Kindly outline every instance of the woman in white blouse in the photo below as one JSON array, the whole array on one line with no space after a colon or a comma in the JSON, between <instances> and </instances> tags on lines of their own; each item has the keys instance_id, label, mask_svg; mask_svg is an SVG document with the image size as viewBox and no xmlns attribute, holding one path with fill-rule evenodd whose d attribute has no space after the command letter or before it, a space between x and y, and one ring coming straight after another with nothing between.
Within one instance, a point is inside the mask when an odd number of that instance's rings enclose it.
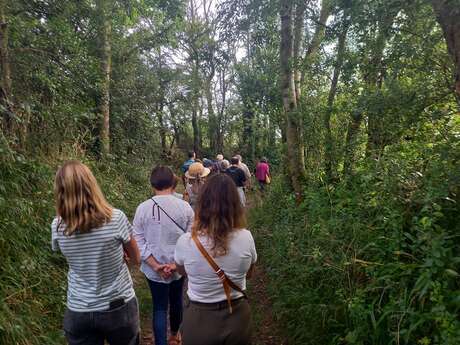
<instances>
[{"instance_id":1,"label":"woman in white blouse","mask_svg":"<svg viewBox=\"0 0 460 345\"><path fill-rule=\"evenodd\" d=\"M250 325L250 310L248 302L245 296L246 284L246 279L257 259L257 255L253 238L250 232L245 229L245 217L236 186L231 178L224 174L218 174L211 177L201 189L197 205L195 222L191 233L187 233L181 236L177 243L175 253L176 268L178 272L188 274L188 295L191 302L185 308L182 335L184 345L215 345L219 344L236 345L246 345L250 343L251 330ZM222 281L223 271L232 284L225 288ZM214 261L218 268L213 268L208 260ZM211 258L206 259L206 252Z\"/></svg>"}]
</instances>

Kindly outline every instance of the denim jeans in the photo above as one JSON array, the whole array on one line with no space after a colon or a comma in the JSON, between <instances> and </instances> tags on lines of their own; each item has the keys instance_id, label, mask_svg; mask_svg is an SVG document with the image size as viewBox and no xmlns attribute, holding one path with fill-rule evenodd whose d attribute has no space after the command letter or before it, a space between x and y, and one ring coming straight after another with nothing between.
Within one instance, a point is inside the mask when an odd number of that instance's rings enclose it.
<instances>
[{"instance_id":1,"label":"denim jeans","mask_svg":"<svg viewBox=\"0 0 460 345\"><path fill-rule=\"evenodd\" d=\"M87 312L77 312L67 309L64 318L64 327L65 335L69 345L104 345L105 340L111 345L137 345L140 343L139 328L139 317L138 304L136 296L120 307L107 311Z\"/></svg>"},{"instance_id":2,"label":"denim jeans","mask_svg":"<svg viewBox=\"0 0 460 345\"><path fill-rule=\"evenodd\" d=\"M163 283L147 280L151 291L153 303L153 328L155 341L155 345L167 345L167 314L168 306L169 304L170 324L171 333L177 333L182 322L183 300L183 286L184 278L168 283Z\"/></svg>"}]
</instances>

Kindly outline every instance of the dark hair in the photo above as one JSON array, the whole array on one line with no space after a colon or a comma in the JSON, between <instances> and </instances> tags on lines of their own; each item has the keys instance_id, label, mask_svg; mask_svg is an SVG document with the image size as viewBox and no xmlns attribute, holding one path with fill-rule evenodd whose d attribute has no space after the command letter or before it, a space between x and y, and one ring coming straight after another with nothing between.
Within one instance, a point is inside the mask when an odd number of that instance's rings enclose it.
<instances>
[{"instance_id":1,"label":"dark hair","mask_svg":"<svg viewBox=\"0 0 460 345\"><path fill-rule=\"evenodd\" d=\"M262 157L260 161L260 162L267 163L267 158L263 157Z\"/></svg>"},{"instance_id":2,"label":"dark hair","mask_svg":"<svg viewBox=\"0 0 460 345\"><path fill-rule=\"evenodd\" d=\"M195 152L193 151L188 151L188 158L193 158L195 156Z\"/></svg>"},{"instance_id":3,"label":"dark hair","mask_svg":"<svg viewBox=\"0 0 460 345\"><path fill-rule=\"evenodd\" d=\"M163 190L173 187L175 177L172 170L168 167L159 165L161 166L158 166L154 167L151 173L150 180L151 186L155 189L160 191Z\"/></svg>"},{"instance_id":4,"label":"dark hair","mask_svg":"<svg viewBox=\"0 0 460 345\"><path fill-rule=\"evenodd\" d=\"M228 175L224 174L217 174L210 177L201 189L198 199L196 210L195 223L193 227L193 231L199 234L208 236L212 241L213 245L211 249L214 256L225 255L228 250L228 238L231 232L244 228L246 222L244 210L240 200L236 185Z\"/></svg>"},{"instance_id":5,"label":"dark hair","mask_svg":"<svg viewBox=\"0 0 460 345\"><path fill-rule=\"evenodd\" d=\"M235 156L230 159L230 163L233 165L238 165L239 161L239 158Z\"/></svg>"}]
</instances>

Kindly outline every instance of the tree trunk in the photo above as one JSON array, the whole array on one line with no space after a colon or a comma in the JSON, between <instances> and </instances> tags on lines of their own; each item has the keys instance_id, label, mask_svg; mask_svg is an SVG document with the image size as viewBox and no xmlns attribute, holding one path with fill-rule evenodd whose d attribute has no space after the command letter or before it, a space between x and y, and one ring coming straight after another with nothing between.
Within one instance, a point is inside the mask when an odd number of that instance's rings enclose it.
<instances>
[{"instance_id":1,"label":"tree trunk","mask_svg":"<svg viewBox=\"0 0 460 345\"><path fill-rule=\"evenodd\" d=\"M198 65L199 61L195 60L194 68L192 72L193 74L192 79L193 77L192 105L192 117L193 139L193 148L197 155L199 155L201 148L200 143L201 143L199 122L198 120L199 104L199 100L200 94L199 89L200 85L198 71L199 66Z\"/></svg>"},{"instance_id":2,"label":"tree trunk","mask_svg":"<svg viewBox=\"0 0 460 345\"><path fill-rule=\"evenodd\" d=\"M5 110L3 111L5 128L7 132L13 131L12 111L11 96L11 90L12 86L11 77L11 71L9 51L8 43L9 39L8 30L8 24L6 14L6 0L0 0L0 54L1 80L1 84L0 101Z\"/></svg>"},{"instance_id":3,"label":"tree trunk","mask_svg":"<svg viewBox=\"0 0 460 345\"><path fill-rule=\"evenodd\" d=\"M332 136L330 120L333 110L333 106L340 74L343 63L346 37L348 29L348 24L345 25L339 37L337 48L337 59L335 63L332 81L327 102L327 108L324 114L324 125L326 130L325 141L325 168L327 180L330 182L336 180L336 163L334 151L334 144Z\"/></svg>"},{"instance_id":4,"label":"tree trunk","mask_svg":"<svg viewBox=\"0 0 460 345\"><path fill-rule=\"evenodd\" d=\"M283 109L285 118L286 126L287 156L291 182L293 188L299 203L303 198L303 182L305 178L305 174L303 141L301 139L301 135L298 117L295 89L294 72L292 67L293 51L293 26L292 28L293 6L292 1L288 0L280 0L281 29L280 56L281 67L280 70L281 88L283 103Z\"/></svg>"},{"instance_id":5,"label":"tree trunk","mask_svg":"<svg viewBox=\"0 0 460 345\"><path fill-rule=\"evenodd\" d=\"M348 125L347 133L346 137L344 161L344 176L348 176L348 177L352 175L355 164L356 158L356 154L357 138L362 121L363 116L361 112L355 112L352 116Z\"/></svg>"},{"instance_id":6,"label":"tree trunk","mask_svg":"<svg viewBox=\"0 0 460 345\"><path fill-rule=\"evenodd\" d=\"M331 0L323 0L322 3L320 13L317 24L315 32L311 41L308 46L306 53L303 59L303 67L301 73L301 82L305 79L306 67L310 65L312 60L314 59L319 50L320 45L323 40L325 35L326 23L332 11Z\"/></svg>"},{"instance_id":7,"label":"tree trunk","mask_svg":"<svg viewBox=\"0 0 460 345\"><path fill-rule=\"evenodd\" d=\"M112 16L111 9L112 9L111 0L97 0L96 5L99 24L98 31L99 40L98 44L100 64L100 72L101 78L99 84L99 90L98 113L101 119L100 134L101 147L103 155L110 153L110 92L111 70L111 32L112 28L111 17Z\"/></svg>"},{"instance_id":8,"label":"tree trunk","mask_svg":"<svg viewBox=\"0 0 460 345\"><path fill-rule=\"evenodd\" d=\"M431 0L432 5L438 21L442 28L449 54L450 54L453 60L455 68L455 90L457 94L457 98L460 97L460 0Z\"/></svg>"},{"instance_id":9,"label":"tree trunk","mask_svg":"<svg viewBox=\"0 0 460 345\"><path fill-rule=\"evenodd\" d=\"M306 5L306 1L302 1L296 5L295 13L294 34L293 53L294 71L295 93L297 103L299 103L301 95L301 62L300 60L301 56L302 42L303 36L304 20Z\"/></svg>"},{"instance_id":10,"label":"tree trunk","mask_svg":"<svg viewBox=\"0 0 460 345\"><path fill-rule=\"evenodd\" d=\"M213 151L217 149L218 133L219 131L216 116L214 110L213 104L212 83L212 79L208 78L206 82L206 86L205 93L207 106L208 120L208 134L210 146L210 150Z\"/></svg>"}]
</instances>

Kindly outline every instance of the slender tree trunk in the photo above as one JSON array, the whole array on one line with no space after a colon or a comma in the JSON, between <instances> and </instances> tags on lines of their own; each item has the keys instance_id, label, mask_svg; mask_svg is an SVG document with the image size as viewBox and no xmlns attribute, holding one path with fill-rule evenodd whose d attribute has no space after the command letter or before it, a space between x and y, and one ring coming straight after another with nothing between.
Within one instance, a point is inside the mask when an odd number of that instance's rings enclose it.
<instances>
[{"instance_id":1,"label":"slender tree trunk","mask_svg":"<svg viewBox=\"0 0 460 345\"><path fill-rule=\"evenodd\" d=\"M281 88L286 126L287 157L291 181L298 203L303 199L303 182L305 178L304 153L304 144L301 138L298 117L295 89L294 72L292 67L293 51L293 5L291 0L280 0L281 31L280 55L281 69Z\"/></svg>"},{"instance_id":2,"label":"slender tree trunk","mask_svg":"<svg viewBox=\"0 0 460 345\"><path fill-rule=\"evenodd\" d=\"M333 110L334 101L336 94L340 74L343 63L346 37L348 29L348 24L346 24L339 37L337 48L337 59L334 68L333 76L327 102L327 108L324 114L324 125L326 130L325 145L325 170L328 181L332 181L336 179L336 163L334 151L334 142L332 136L331 125L330 123Z\"/></svg>"},{"instance_id":3,"label":"slender tree trunk","mask_svg":"<svg viewBox=\"0 0 460 345\"><path fill-rule=\"evenodd\" d=\"M103 155L110 153L110 92L111 70L111 33L112 29L111 16L111 0L97 0L96 2L98 19L99 21L99 46L100 70L101 78L99 84L99 97L98 112L101 119L100 134L101 147Z\"/></svg>"},{"instance_id":4,"label":"slender tree trunk","mask_svg":"<svg viewBox=\"0 0 460 345\"><path fill-rule=\"evenodd\" d=\"M206 82L206 86L205 93L207 106L208 120L208 133L210 148L213 152L217 147L218 133L218 128L216 116L214 110L213 104L212 83L212 79L208 78Z\"/></svg>"},{"instance_id":5,"label":"slender tree trunk","mask_svg":"<svg viewBox=\"0 0 460 345\"><path fill-rule=\"evenodd\" d=\"M167 132L165 127L163 115L163 103L164 102L160 101L157 108L157 116L159 124L159 130L162 153L163 157L166 157L168 154L168 150L166 136L166 132Z\"/></svg>"},{"instance_id":6,"label":"slender tree trunk","mask_svg":"<svg viewBox=\"0 0 460 345\"><path fill-rule=\"evenodd\" d=\"M1 78L1 83L0 102L6 110L4 113L4 122L6 130L11 133L13 129L11 95L11 90L12 86L11 77L10 54L8 44L9 39L7 18L6 13L6 0L0 0L0 56Z\"/></svg>"},{"instance_id":7,"label":"slender tree trunk","mask_svg":"<svg viewBox=\"0 0 460 345\"><path fill-rule=\"evenodd\" d=\"M346 137L344 161L344 176L352 176L356 160L356 153L357 139L361 125L363 117L361 112L357 112L352 115L348 125L347 133Z\"/></svg>"},{"instance_id":8,"label":"slender tree trunk","mask_svg":"<svg viewBox=\"0 0 460 345\"><path fill-rule=\"evenodd\" d=\"M200 153L201 149L200 142L201 144L200 134L200 130L198 118L199 106L199 100L200 94L199 89L200 85L198 71L199 66L198 65L199 62L195 58L195 63L193 71L193 77L192 75L193 80L192 103L192 117L193 139L193 148L197 155Z\"/></svg>"},{"instance_id":9,"label":"slender tree trunk","mask_svg":"<svg viewBox=\"0 0 460 345\"><path fill-rule=\"evenodd\" d=\"M293 52L294 72L295 94L297 103L300 103L301 91L301 53L303 36L304 20L306 5L306 1L300 1L296 6L295 12Z\"/></svg>"},{"instance_id":10,"label":"slender tree trunk","mask_svg":"<svg viewBox=\"0 0 460 345\"><path fill-rule=\"evenodd\" d=\"M330 1L332 0L322 0L321 8L320 13L314 35L311 41L308 46L307 50L303 59L303 67L301 73L301 83L305 78L306 69L311 63L311 62L316 56L318 52L325 35L326 24L332 10L332 7Z\"/></svg>"},{"instance_id":11,"label":"slender tree trunk","mask_svg":"<svg viewBox=\"0 0 460 345\"><path fill-rule=\"evenodd\" d=\"M460 0L431 0L432 5L438 21L442 28L446 42L449 54L450 54L453 60L455 68L455 91L457 94L457 100L460 96Z\"/></svg>"}]
</instances>

